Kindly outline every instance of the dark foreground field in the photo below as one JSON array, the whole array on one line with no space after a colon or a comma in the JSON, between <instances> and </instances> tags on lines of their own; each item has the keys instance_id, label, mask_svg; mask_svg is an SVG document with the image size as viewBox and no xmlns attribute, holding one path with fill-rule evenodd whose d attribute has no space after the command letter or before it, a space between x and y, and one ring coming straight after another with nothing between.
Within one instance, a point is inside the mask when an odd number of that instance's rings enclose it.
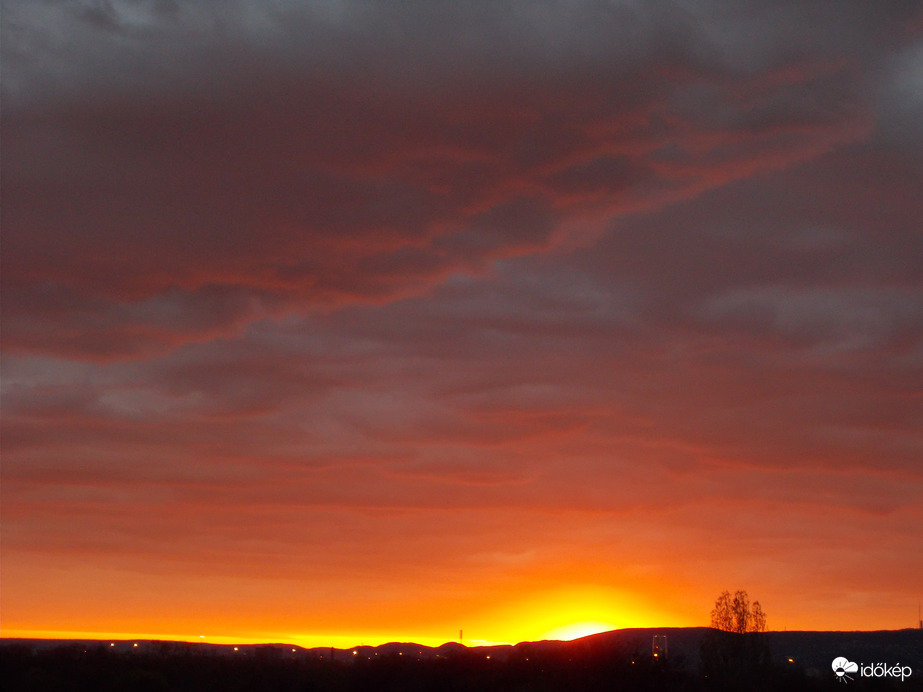
<instances>
[{"instance_id":1,"label":"dark foreground field","mask_svg":"<svg viewBox=\"0 0 923 692\"><path fill-rule=\"evenodd\" d=\"M175 690L227 692L242 691L454 691L651 690L923 690L923 632L916 630L873 632L776 632L759 635L731 635L704 628L617 630L571 642L534 642L511 646L472 648L450 643L434 649L413 644L392 644L346 650L297 648L289 645L242 646L238 647L168 642L0 640L0 667L4 691L154 691ZM902 680L891 675L872 678L855 672L848 681L837 678L830 665L839 655L857 663L899 665L913 672ZM661 661L652 656L651 642L654 634L667 635L668 655Z\"/></svg>"}]
</instances>

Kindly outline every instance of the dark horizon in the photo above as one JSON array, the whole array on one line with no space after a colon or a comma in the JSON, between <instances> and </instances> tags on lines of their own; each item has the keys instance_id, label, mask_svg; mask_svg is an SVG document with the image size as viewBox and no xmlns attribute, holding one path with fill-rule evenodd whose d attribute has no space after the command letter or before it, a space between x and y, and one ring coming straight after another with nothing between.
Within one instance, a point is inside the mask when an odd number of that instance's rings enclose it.
<instances>
[{"instance_id":1,"label":"dark horizon","mask_svg":"<svg viewBox=\"0 0 923 692\"><path fill-rule=\"evenodd\" d=\"M608 636L644 633L696 632L721 631L711 626L703 625L686 627L664 626L627 627L593 633L570 639L544 639L515 642L467 644L457 639L450 639L438 644L423 644L413 639L389 641L379 644L366 644L360 641L351 646L310 645L306 646L293 642L265 640L257 642L235 641L212 641L208 639L187 639L101 638L12 637L0 635L0 645L24 642L39 642L68 644L87 643L97 643L107 646L112 643L129 647L135 643L162 644L202 645L208 648L229 649L236 647L251 649L262 647L289 647L302 651L322 651L332 649L339 652L347 652L358 649L380 649L395 646L408 646L430 651L452 646L458 646L468 649L493 649L510 648L526 644L549 643L567 644L577 642L603 639ZM831 635L900 633L918 631L923 637L923 629L918 626L892 629L846 630L778 630L768 629L760 633L746 633L744 637L753 634L780 635Z\"/></svg>"},{"instance_id":2,"label":"dark horizon","mask_svg":"<svg viewBox=\"0 0 923 692\"><path fill-rule=\"evenodd\" d=\"M751 689L822 690L838 679L837 661L858 661L854 677L874 675L876 665L899 671L900 678L878 679L876 689L923 690L923 632L915 630L872 632L762 632L743 635L700 628L636 628L592 635L572 642L522 642L515 645L469 648L452 641L435 648L409 643L339 649L324 647L305 649L284 644L240 646L169 642L123 643L119 645L66 642L37 647L25 642L0 641L0 667L7 690L29 689L37 675L47 683L69 672L79 677L62 689L82 689L81 684L105 685L118 680L121 689L206 689L250 689L380 690L393 689L565 690L613 689L676 690Z\"/></svg>"}]
</instances>

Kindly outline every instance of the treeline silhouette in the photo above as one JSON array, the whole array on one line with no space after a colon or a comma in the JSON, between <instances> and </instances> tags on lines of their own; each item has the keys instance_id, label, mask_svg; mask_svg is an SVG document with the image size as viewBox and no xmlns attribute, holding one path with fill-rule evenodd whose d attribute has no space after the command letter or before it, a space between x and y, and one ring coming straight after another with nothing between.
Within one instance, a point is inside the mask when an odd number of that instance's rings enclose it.
<instances>
[{"instance_id":1,"label":"treeline silhouette","mask_svg":"<svg viewBox=\"0 0 923 692\"><path fill-rule=\"evenodd\" d=\"M9 692L118 691L158 692L169 691L208 692L264 691L283 692L443 692L494 691L527 692L619 690L659 691L738 690L827 690L834 681L832 672L812 674L801 666L772 660L763 632L742 634L701 629L695 630L699 651L690 656L691 648L660 661L652 658L650 638L618 639L601 635L573 642L521 644L508 649L502 657L485 655L485 649L454 647L429 650L430 655L416 658L383 647L374 654L334 658L312 651L266 646L231 655L195 645L155 644L140 650L112 650L108 644L74 644L43 648L13 643L0 645L0 666L3 689ZM917 680L902 683L886 681L862 689L921 690Z\"/></svg>"}]
</instances>

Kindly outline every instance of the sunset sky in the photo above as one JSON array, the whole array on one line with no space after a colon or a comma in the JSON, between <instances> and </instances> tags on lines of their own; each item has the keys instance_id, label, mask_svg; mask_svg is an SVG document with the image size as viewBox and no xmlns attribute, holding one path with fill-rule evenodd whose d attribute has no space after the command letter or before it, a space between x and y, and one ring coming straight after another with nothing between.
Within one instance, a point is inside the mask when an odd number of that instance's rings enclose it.
<instances>
[{"instance_id":1,"label":"sunset sky","mask_svg":"<svg viewBox=\"0 0 923 692\"><path fill-rule=\"evenodd\" d=\"M762 603L770 629L894 629L915 626L923 576L923 17L921 2L736 0L447 2L142 0L2 0L2 636L116 636L348 645L403 641L512 642L622 627L706 625L717 594L742 587Z\"/></svg>"}]
</instances>

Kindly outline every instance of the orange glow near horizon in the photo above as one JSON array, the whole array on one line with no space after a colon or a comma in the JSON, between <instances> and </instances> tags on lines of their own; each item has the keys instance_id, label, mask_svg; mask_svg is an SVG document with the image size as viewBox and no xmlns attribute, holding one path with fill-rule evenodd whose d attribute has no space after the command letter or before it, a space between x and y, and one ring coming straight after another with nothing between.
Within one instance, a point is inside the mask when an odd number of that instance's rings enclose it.
<instances>
[{"instance_id":1,"label":"orange glow near horizon","mask_svg":"<svg viewBox=\"0 0 923 692\"><path fill-rule=\"evenodd\" d=\"M319 634L311 635L287 633L271 634L256 637L243 635L237 636L190 635L186 633L148 632L111 632L5 629L1 638L11 639L86 640L111 641L169 641L226 645L291 644L305 648L330 647L345 649L363 645L377 646L393 642L405 642L437 647L445 643L459 640L396 632L391 635L373 634L359 634L353 635L333 634L327 635ZM621 628L611 623L595 621L584 621L562 626L545 632L538 636L530 636L523 639L470 639L459 642L469 647L515 644L521 641L556 640L568 641Z\"/></svg>"},{"instance_id":2,"label":"orange glow near horizon","mask_svg":"<svg viewBox=\"0 0 923 692\"><path fill-rule=\"evenodd\" d=\"M292 628L292 618L280 617L281 613L264 611L261 618L244 612L213 614L194 623L190 620L158 621L140 616L131 619L135 627L120 627L119 617L97 617L90 620L99 626L86 630L55 624L64 620L49 613L41 617L47 624L43 627L31 627L27 618L5 618L2 636L20 638L65 638L111 640L149 639L230 644L287 643L307 648L333 646L339 648L402 641L434 646L458 640L459 629L463 631L462 643L471 646L551 639L572 639L614 629L663 625L666 617L673 625L697 624L653 610L645 610L643 604L648 598L590 585L536 590L530 595L510 593L493 603L470 609L464 614L450 611L429 613L426 624L421 627L421 608L412 601L397 610L405 612L403 619L389 616L390 626L379 616L362 618L361 605L341 612L341 627L312 631ZM304 602L291 602L291 609L309 613L310 605Z\"/></svg>"},{"instance_id":3,"label":"orange glow near horizon","mask_svg":"<svg viewBox=\"0 0 923 692\"><path fill-rule=\"evenodd\" d=\"M152 639L232 644L285 643L306 647L347 647L405 640L434 647L457 639L461 629L465 645L577 638L612 629L707 626L710 609L720 590L737 586L720 581L720 566L698 565L698 582L640 573L585 556L568 561L562 554L555 568L507 566L505 577L484 572L473 582L461 581L447 570L430 566L420 573L427 575L411 588L400 573L386 581L379 575L356 575L353 583L314 582L268 576L134 573L74 562L67 569L34 559L31 553L11 554L7 548L3 568L4 593L34 594L34 598L4 599L0 637L39 638ZM861 621L850 608L807 609L797 602L790 604L768 583L746 584L752 599L761 601L771 629L897 629L907 626L900 598L865 606ZM697 555L673 552L678 565L691 564ZM553 544L554 534L546 531L537 539L549 544ZM575 530L560 516L554 520L566 530ZM320 590L328 592L325 600L313 596Z\"/></svg>"},{"instance_id":4,"label":"orange glow near horizon","mask_svg":"<svg viewBox=\"0 0 923 692\"><path fill-rule=\"evenodd\" d=\"M707 602L698 617L679 611L669 611L657 607L659 589L647 593L618 591L593 585L587 586L536 590L529 596L511 594L497 599L502 605L485 606L462 614L452 609L424 614L418 604L410 601L395 612L404 611L404 618L365 617L360 604L349 610L343 610L340 626L311 629L296 626L294 619L276 611L263 611L263 618L244 613L228 613L205 615L195 622L187 618L170 621L142 615L126 618L93 616L85 620L98 626L86 629L70 626L77 619L37 613L33 621L26 617L5 615L1 636L5 638L126 640L134 639L239 644L284 643L308 648L323 647L347 648L359 645L375 646L391 642L411 642L434 647L458 639L459 630L463 630L462 644L473 646L553 639L570 640L606 631L631 628L707 626ZM899 629L894 623L862 625L845 619L822 628L812 624L811 616L799 619L771 607L770 602L765 605L770 618L770 629ZM293 610L309 612L309 602L292 602Z\"/></svg>"}]
</instances>

